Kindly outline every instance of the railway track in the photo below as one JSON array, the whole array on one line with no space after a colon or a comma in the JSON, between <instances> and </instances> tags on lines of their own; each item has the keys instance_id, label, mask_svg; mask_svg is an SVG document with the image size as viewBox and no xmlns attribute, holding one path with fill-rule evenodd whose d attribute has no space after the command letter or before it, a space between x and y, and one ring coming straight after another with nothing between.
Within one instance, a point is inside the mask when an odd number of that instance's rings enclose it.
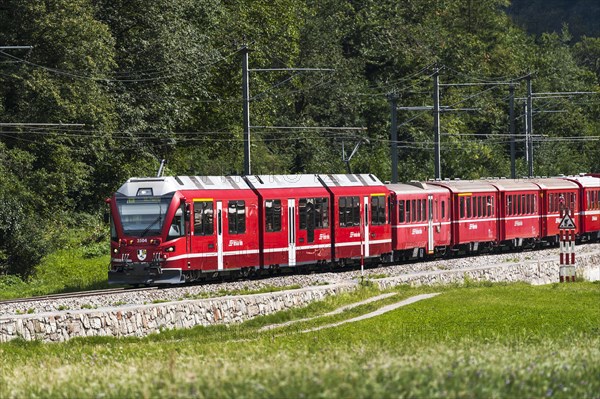
<instances>
[{"instance_id":1,"label":"railway track","mask_svg":"<svg viewBox=\"0 0 600 399\"><path fill-rule=\"evenodd\" d=\"M143 288L119 288L96 290L85 291L65 293L53 294L32 297L24 298L18 298L6 300L0 300L0 305L8 305L20 303L47 301L62 299L79 298L92 296L105 295L126 292L134 292L154 290L159 287L145 287Z\"/></svg>"},{"instance_id":2,"label":"railway track","mask_svg":"<svg viewBox=\"0 0 600 399\"><path fill-rule=\"evenodd\" d=\"M276 271L272 274L259 275L249 278L231 279L227 278L216 279L199 284L189 284L174 286L167 289L158 287L128 288L119 288L56 294L6 300L0 300L0 315L14 313L18 306L20 313L34 308L36 312L51 311L46 302L56 301L55 306L65 306L60 300L107 296L109 299L94 299L93 306L112 306L116 303L123 304L135 304L150 303L154 301L173 301L200 294L220 296L222 291L258 290L267 286L307 286L316 284L329 283L360 278L362 274L359 264L342 268L314 270L298 270L294 273L285 269ZM452 269L459 270L477 263L512 263L520 261L528 261L533 257L550 258L555 257L558 261L558 248L547 247L524 251L509 251L500 253L482 254L475 256L467 255L413 262L406 261L377 267L371 266L365 267L365 276L374 275L391 277L403 274ZM600 243L589 243L578 246L580 252L584 253L600 249ZM112 294L126 294L124 298L110 298ZM66 305L72 309L78 309L80 305L71 303Z\"/></svg>"}]
</instances>

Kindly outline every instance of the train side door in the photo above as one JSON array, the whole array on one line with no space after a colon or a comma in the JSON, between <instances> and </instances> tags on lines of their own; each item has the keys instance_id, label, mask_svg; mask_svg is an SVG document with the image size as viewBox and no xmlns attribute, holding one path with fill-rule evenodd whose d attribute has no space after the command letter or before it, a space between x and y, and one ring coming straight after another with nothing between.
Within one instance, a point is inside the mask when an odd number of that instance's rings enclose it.
<instances>
[{"instance_id":1,"label":"train side door","mask_svg":"<svg viewBox=\"0 0 600 399\"><path fill-rule=\"evenodd\" d=\"M364 199L364 253L364 257L369 257L370 255L369 247L370 229L370 224L368 223L369 213L369 211L368 213L370 203L369 202L369 196L365 196Z\"/></svg>"},{"instance_id":2,"label":"train side door","mask_svg":"<svg viewBox=\"0 0 600 399\"><path fill-rule=\"evenodd\" d=\"M217 260L218 270L223 270L223 208L222 201L216 201L217 219Z\"/></svg>"},{"instance_id":3,"label":"train side door","mask_svg":"<svg viewBox=\"0 0 600 399\"><path fill-rule=\"evenodd\" d=\"M288 199L288 266L296 266L296 234L295 203L295 199Z\"/></svg>"},{"instance_id":4,"label":"train side door","mask_svg":"<svg viewBox=\"0 0 600 399\"><path fill-rule=\"evenodd\" d=\"M428 238L427 253L431 255L434 251L435 246L434 241L434 216L433 195L429 194L428 197L428 214L427 218L428 226Z\"/></svg>"}]
</instances>

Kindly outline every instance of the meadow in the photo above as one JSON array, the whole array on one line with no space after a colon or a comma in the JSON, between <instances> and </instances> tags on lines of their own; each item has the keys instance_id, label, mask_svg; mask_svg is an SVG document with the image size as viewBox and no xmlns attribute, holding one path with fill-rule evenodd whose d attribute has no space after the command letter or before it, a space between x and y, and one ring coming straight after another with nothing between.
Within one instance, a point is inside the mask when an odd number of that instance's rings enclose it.
<instances>
[{"instance_id":1,"label":"meadow","mask_svg":"<svg viewBox=\"0 0 600 399\"><path fill-rule=\"evenodd\" d=\"M0 345L0 398L40 397L92 397L107 398L140 397L260 398L399 397L560 397L598 398L600 389L600 283L582 282L533 287L525 284L468 284L458 287L397 287L395 296L354 308L337 315L322 317L263 332L258 330L266 325L322 315L341 306L380 294L372 285L366 284L355 292L334 297L307 307L258 318L233 326L198 327L190 330L165 331L142 339L85 338L59 344L16 341ZM441 292L438 296L362 321L307 333L303 330L351 318L418 294L427 292Z\"/></svg>"}]
</instances>

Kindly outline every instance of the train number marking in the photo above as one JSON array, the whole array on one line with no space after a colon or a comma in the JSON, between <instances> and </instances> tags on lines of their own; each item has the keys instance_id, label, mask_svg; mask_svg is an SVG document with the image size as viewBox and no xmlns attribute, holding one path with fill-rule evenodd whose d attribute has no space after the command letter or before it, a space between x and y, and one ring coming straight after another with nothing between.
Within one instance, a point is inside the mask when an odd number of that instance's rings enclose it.
<instances>
[{"instance_id":1,"label":"train number marking","mask_svg":"<svg viewBox=\"0 0 600 399\"><path fill-rule=\"evenodd\" d=\"M476 230L478 229L478 225L476 224L469 224L468 229L471 230Z\"/></svg>"},{"instance_id":2,"label":"train number marking","mask_svg":"<svg viewBox=\"0 0 600 399\"><path fill-rule=\"evenodd\" d=\"M411 230L411 234L414 235L419 235L423 234L423 229L418 228L414 228Z\"/></svg>"},{"instance_id":3,"label":"train number marking","mask_svg":"<svg viewBox=\"0 0 600 399\"><path fill-rule=\"evenodd\" d=\"M523 226L523 221L515 221L514 226L516 227Z\"/></svg>"},{"instance_id":4,"label":"train number marking","mask_svg":"<svg viewBox=\"0 0 600 399\"><path fill-rule=\"evenodd\" d=\"M229 242L229 246L232 247L242 247L243 245L243 241L241 240L230 240Z\"/></svg>"},{"instance_id":5,"label":"train number marking","mask_svg":"<svg viewBox=\"0 0 600 399\"><path fill-rule=\"evenodd\" d=\"M592 216L591 220L594 221L598 221L598 217L596 216Z\"/></svg>"},{"instance_id":6,"label":"train number marking","mask_svg":"<svg viewBox=\"0 0 600 399\"><path fill-rule=\"evenodd\" d=\"M138 238L137 241L138 244L147 243L148 243L148 239L146 238Z\"/></svg>"}]
</instances>

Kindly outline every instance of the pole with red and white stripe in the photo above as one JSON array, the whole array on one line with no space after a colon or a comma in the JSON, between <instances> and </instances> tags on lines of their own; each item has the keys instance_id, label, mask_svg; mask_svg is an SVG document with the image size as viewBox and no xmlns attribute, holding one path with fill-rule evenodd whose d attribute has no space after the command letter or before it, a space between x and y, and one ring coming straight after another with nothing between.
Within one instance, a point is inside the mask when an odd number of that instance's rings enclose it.
<instances>
[{"instance_id":1,"label":"pole with red and white stripe","mask_svg":"<svg viewBox=\"0 0 600 399\"><path fill-rule=\"evenodd\" d=\"M575 232L574 226L571 228L564 228L562 221L559 230L560 260L559 277L560 282L574 282L576 277L575 276ZM566 215L571 215L570 209L566 209ZM561 209L561 216L566 217L562 214L564 213Z\"/></svg>"}]
</instances>

